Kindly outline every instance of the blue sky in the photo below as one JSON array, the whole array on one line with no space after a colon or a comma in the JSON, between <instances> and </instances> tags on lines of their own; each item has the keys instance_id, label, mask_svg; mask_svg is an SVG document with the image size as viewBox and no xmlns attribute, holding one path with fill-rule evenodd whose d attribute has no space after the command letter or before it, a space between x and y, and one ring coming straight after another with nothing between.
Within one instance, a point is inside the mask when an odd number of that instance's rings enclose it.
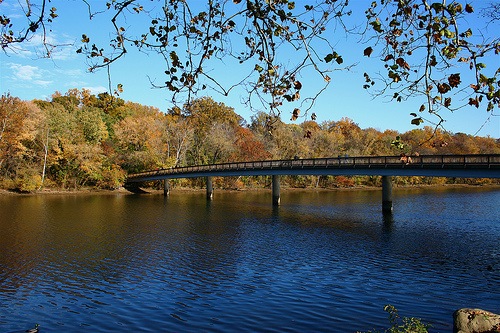
<instances>
[{"instance_id":1,"label":"blue sky","mask_svg":"<svg viewBox=\"0 0 500 333\"><path fill-rule=\"evenodd\" d=\"M29 42L0 53L0 94L8 93L26 100L39 99L48 99L56 90L63 93L72 88L86 88L95 93L107 91L109 86L107 73L104 69L93 73L87 71L88 66L83 56L75 52L81 45L80 40L83 32L93 38L109 39L112 28L105 16L96 16L89 22L87 6L80 0L54 0L49 4L56 7L59 15L50 27L49 41L55 45L61 45L54 51L52 59L40 59L41 45L40 38L34 38ZM326 91L318 98L317 102L309 114L313 112L317 115L317 121L338 120L343 117L349 117L363 128L372 127L379 130L392 129L402 132L417 128L410 124L411 119L410 112L416 112L423 101L415 99L402 103L390 102L388 98L372 98L364 88L363 72L373 73L383 70L378 59L363 57L363 51L367 44L336 36L337 46L345 61L344 65L359 63L349 71L336 71L331 73L332 82ZM110 69L113 89L119 83L123 84L124 90L120 97L126 100L156 107L165 112L171 106L170 95L169 91L152 88L149 78L158 82L164 79L161 75L165 69L161 58L139 52L128 46L130 52ZM484 110L470 107L451 113L442 112L442 116L446 119L444 127L452 133L462 132L473 135L479 130L478 135L500 138L500 112L496 109L493 116ZM207 91L206 95L233 108L248 121L253 113L240 102L245 93L243 89L237 89L228 97L224 97L214 92ZM12 18L22 17L17 0L4 0L0 5L0 12ZM226 65L218 64L211 69L215 72L222 73L222 80L228 79L241 71L239 67L232 65L228 61ZM314 90L316 82L322 83L321 77L309 75L300 79ZM366 0L358 0L354 6L359 6L361 15L372 1ZM285 109L281 117L287 122L294 106L290 106L290 111ZM89 0L90 4L101 6L106 2L99 0ZM306 119L300 117L297 123ZM476 6L482 2L475 1Z\"/></svg>"}]
</instances>

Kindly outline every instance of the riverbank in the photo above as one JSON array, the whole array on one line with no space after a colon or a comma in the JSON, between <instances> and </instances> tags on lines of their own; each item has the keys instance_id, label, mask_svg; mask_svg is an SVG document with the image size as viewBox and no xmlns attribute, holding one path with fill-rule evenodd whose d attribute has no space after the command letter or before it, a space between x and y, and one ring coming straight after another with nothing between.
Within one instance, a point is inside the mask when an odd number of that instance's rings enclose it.
<instances>
[{"instance_id":1,"label":"riverbank","mask_svg":"<svg viewBox=\"0 0 500 333\"><path fill-rule=\"evenodd\" d=\"M103 195L122 194L127 195L134 194L123 187L113 190L106 190L87 187L78 189L44 189L32 192L21 192L4 189L0 189L0 196L5 195L23 196L44 195ZM500 189L500 184L482 184L478 185L460 184L438 184L422 185L393 186L395 190L404 189L417 189L450 188L473 188ZM375 186L355 186L351 187L329 188L310 187L302 188L282 187L281 191L340 191L379 190L382 188ZM248 192L271 191L271 188L253 188L231 189L226 189L214 188L218 192ZM173 187L171 189L172 192L205 192L205 188ZM147 194L163 194L163 190L144 188Z\"/></svg>"}]
</instances>

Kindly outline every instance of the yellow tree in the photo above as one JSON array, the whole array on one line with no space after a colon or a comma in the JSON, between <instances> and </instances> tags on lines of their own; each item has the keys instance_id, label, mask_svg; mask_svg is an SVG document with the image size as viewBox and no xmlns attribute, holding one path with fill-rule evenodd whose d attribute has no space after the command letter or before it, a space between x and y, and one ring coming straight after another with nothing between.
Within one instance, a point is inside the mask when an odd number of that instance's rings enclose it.
<instances>
[{"instance_id":1,"label":"yellow tree","mask_svg":"<svg viewBox=\"0 0 500 333\"><path fill-rule=\"evenodd\" d=\"M41 185L41 181L42 169L40 163L40 156L36 142L35 143L40 124L43 124L43 116L38 108L33 103L21 101L19 98L13 97L8 94L0 96L0 176L3 180L14 181L10 184L18 189L31 191Z\"/></svg>"},{"instance_id":2,"label":"yellow tree","mask_svg":"<svg viewBox=\"0 0 500 333\"><path fill-rule=\"evenodd\" d=\"M114 125L115 140L118 148L121 153L121 165L129 172L136 172L151 169L163 168L173 166L168 157L167 144L164 139L165 125L165 114L156 111L154 112L144 111L125 118Z\"/></svg>"}]
</instances>

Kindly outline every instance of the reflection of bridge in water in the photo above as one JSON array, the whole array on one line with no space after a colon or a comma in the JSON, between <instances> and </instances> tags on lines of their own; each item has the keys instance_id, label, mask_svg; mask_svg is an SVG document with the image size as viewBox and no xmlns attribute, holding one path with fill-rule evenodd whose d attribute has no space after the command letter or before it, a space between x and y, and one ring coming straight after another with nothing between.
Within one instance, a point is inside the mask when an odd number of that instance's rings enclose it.
<instances>
[{"instance_id":1,"label":"reflection of bridge in water","mask_svg":"<svg viewBox=\"0 0 500 333\"><path fill-rule=\"evenodd\" d=\"M240 162L193 166L154 170L128 175L125 187L133 192L139 190L139 183L157 180L164 180L165 194L169 193L168 179L206 177L207 189L207 198L212 199L213 194L212 177L243 176L272 176L273 205L280 205L280 190L279 175L286 175L359 175L382 176L382 205L384 211L392 211L392 176L418 176L441 177L476 178L500 178L500 154L479 155L432 155L412 156L410 160L404 162L400 156L343 157L262 161Z\"/></svg>"}]
</instances>

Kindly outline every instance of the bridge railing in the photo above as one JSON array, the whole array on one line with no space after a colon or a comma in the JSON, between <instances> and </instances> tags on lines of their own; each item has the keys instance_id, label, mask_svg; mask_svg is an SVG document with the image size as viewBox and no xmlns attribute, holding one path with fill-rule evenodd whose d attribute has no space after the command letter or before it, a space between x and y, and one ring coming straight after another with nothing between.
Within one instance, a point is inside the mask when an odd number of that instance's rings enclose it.
<instances>
[{"instance_id":1,"label":"bridge railing","mask_svg":"<svg viewBox=\"0 0 500 333\"><path fill-rule=\"evenodd\" d=\"M155 170L132 174L128 175L128 179L141 178L174 174L218 171L272 169L304 169L327 168L402 168L406 167L417 168L434 168L438 167L461 168L472 168L476 167L487 168L500 168L500 154L491 154L489 155L433 155L411 156L411 162L402 160L400 156L367 156L355 157L343 156L324 158L305 159L273 160L241 162L225 163L206 165L190 166Z\"/></svg>"}]
</instances>

